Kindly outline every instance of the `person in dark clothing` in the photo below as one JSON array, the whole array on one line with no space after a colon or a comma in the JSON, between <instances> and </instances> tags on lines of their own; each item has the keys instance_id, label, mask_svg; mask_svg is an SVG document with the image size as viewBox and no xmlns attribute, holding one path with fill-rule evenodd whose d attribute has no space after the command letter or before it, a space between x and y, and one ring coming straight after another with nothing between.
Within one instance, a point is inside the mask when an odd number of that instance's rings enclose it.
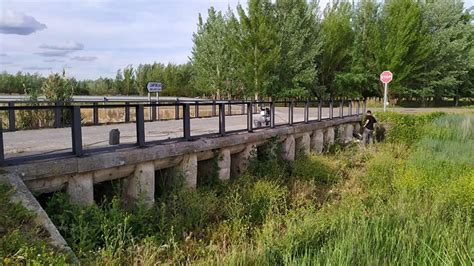
<instances>
[{"instance_id":1,"label":"person in dark clothing","mask_svg":"<svg viewBox=\"0 0 474 266\"><path fill-rule=\"evenodd\" d=\"M374 124L378 122L377 121L370 110L368 110L365 119L363 137L363 144L365 145L374 143L373 142L373 140Z\"/></svg>"}]
</instances>

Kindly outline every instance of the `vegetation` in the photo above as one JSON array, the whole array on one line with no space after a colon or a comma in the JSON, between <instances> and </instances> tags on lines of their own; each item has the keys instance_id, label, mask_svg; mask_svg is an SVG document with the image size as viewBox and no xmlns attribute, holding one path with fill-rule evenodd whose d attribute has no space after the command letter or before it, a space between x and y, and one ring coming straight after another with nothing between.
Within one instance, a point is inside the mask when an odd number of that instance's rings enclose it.
<instances>
[{"instance_id":1,"label":"vegetation","mask_svg":"<svg viewBox=\"0 0 474 266\"><path fill-rule=\"evenodd\" d=\"M146 94L145 85L147 81L158 80L164 83L163 95L188 96L208 96L233 98L256 97L378 97L384 92L377 76L384 70L390 69L394 74L394 80L391 84L390 97L399 99L440 100L447 97L454 98L456 105L461 97L472 97L474 92L474 38L473 9L465 10L463 1L453 0L418 1L414 0L392 0L388 1L364 0L356 1L336 0L324 7L318 6L317 1L293 0L249 0L246 6L239 4L235 10L229 9L224 15L211 7L205 20L199 15L196 32L193 36L194 45L189 63L180 65L155 63L136 66L129 66L117 71L117 77L83 81L71 80L78 94L111 95ZM25 88L39 89L44 79L36 75L18 73L14 76L3 72L0 76L0 87L4 93L24 93Z\"/></svg>"},{"instance_id":2,"label":"vegetation","mask_svg":"<svg viewBox=\"0 0 474 266\"><path fill-rule=\"evenodd\" d=\"M415 116L391 114L378 117L385 124L390 124L391 128L387 133L387 141L361 150L357 145L334 150L332 154L301 156L292 164L279 158L271 144L259 150L245 175L229 182L202 182L198 190L190 190L182 187L178 181L172 184L157 197L155 205L149 210L139 202L133 212L123 209L119 198L105 199L100 204L84 208L69 204L65 194L57 193L46 203L46 210L65 238L83 262L97 264L142 264L171 263L212 264L289 264L293 265L334 264L472 264L474 260L474 170L472 164L474 160L474 120L472 115L446 115L439 113Z\"/></svg>"},{"instance_id":3,"label":"vegetation","mask_svg":"<svg viewBox=\"0 0 474 266\"><path fill-rule=\"evenodd\" d=\"M34 215L26 210L23 206L10 202L10 197L12 193L12 189L3 183L0 183L0 264L5 265L62 265L66 264L67 256L59 252L50 246L46 241L47 233L35 225L33 221Z\"/></svg>"}]
</instances>

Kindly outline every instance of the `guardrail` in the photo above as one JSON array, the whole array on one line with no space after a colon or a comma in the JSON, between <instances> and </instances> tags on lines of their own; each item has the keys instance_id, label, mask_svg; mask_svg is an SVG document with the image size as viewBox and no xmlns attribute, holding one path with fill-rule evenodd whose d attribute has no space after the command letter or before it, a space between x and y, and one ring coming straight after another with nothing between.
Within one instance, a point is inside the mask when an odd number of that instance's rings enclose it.
<instances>
[{"instance_id":1,"label":"guardrail","mask_svg":"<svg viewBox=\"0 0 474 266\"><path fill-rule=\"evenodd\" d=\"M327 101L312 101L309 100L305 101L226 101L203 101L168 103L157 102L145 103L106 104L72 105L17 105L10 103L6 106L0 107L0 111L8 111L9 131L15 131L15 111L37 110L48 110L54 112L54 126L58 128L64 126L61 123L61 117L64 109L70 111L71 145L71 151L69 155L82 156L95 150L91 149L84 150L82 143L82 126L81 110L88 109L93 109L94 113L93 118L93 124L98 126L98 113L99 109L117 108L125 108L125 123L130 123L130 109L135 109L136 139L135 147L143 147L147 145L145 130L145 108L149 107L152 111L151 119L147 121L155 121L160 118L156 115L156 110L161 107L174 107L176 116L174 119L183 121L182 137L177 139L187 141L210 135L221 136L232 133L246 131L251 133L255 129L253 115L257 112L258 106L267 106L270 110L270 120L268 125L264 124L261 128L274 128L277 126L291 126L295 124L316 122L324 120L322 116L323 105L326 103L329 108L329 117L324 119L334 119L335 102L331 100ZM218 134L191 135L191 118L200 118L199 109L203 106L211 106L212 112L212 116L219 116ZM366 102L359 100L341 100L337 102L339 111L338 117L344 117L358 115L365 112ZM247 115L247 128L242 130L226 131L226 107L229 115L233 115L231 109L233 105L241 105L240 115ZM287 123L277 125L275 119L275 109L276 105L281 105L288 106L288 119ZM0 165L8 163L9 159L5 159L3 136L3 126L0 126ZM302 104L304 111L304 120L299 122L294 122L294 107ZM311 119L309 114L310 106L317 106L318 114L316 119ZM191 106L194 106L195 112L194 117L191 117ZM41 159L41 156L32 156L28 160ZM344 114L344 108L347 108L347 114ZM182 110L182 117L178 116ZM354 103L356 106L354 111ZM123 145L128 147L131 145ZM363 110L361 113L361 106Z\"/></svg>"}]
</instances>

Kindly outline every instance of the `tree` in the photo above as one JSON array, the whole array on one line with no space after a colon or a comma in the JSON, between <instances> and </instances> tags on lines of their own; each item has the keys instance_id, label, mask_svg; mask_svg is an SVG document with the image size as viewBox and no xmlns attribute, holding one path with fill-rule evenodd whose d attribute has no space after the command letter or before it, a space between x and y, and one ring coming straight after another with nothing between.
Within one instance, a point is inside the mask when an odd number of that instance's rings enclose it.
<instances>
[{"instance_id":1,"label":"tree","mask_svg":"<svg viewBox=\"0 0 474 266\"><path fill-rule=\"evenodd\" d=\"M427 66L428 74L427 72L428 79L426 83L429 88L433 91L433 96L437 99L448 96L456 98L456 103L461 95L465 95L464 90L468 88L467 83L469 83L469 75L472 59L471 51L473 47L474 37L473 25L472 27L470 16L465 13L462 2L454 0L438 0L425 5L425 10L424 14L432 37L430 43L432 47L432 52L429 58L429 63Z\"/></svg>"},{"instance_id":2,"label":"tree","mask_svg":"<svg viewBox=\"0 0 474 266\"><path fill-rule=\"evenodd\" d=\"M239 76L245 88L244 95L267 96L271 96L278 94L277 87L278 76L277 72L279 64L280 47L277 42L277 22L274 15L274 8L270 0L250 0L248 3L247 13L240 4L236 7L239 18L239 24L235 25L240 27L236 30L236 37L231 45L235 54L238 65Z\"/></svg>"},{"instance_id":3,"label":"tree","mask_svg":"<svg viewBox=\"0 0 474 266\"><path fill-rule=\"evenodd\" d=\"M335 1L331 4L328 4L324 11L324 19L321 26L322 53L318 61L320 69L319 76L320 85L314 93L318 96L323 96L325 93L331 97L344 95L348 87L344 78L344 74L350 71L352 46L354 37L354 33L351 24L352 11L350 3L346 1Z\"/></svg>"},{"instance_id":4,"label":"tree","mask_svg":"<svg viewBox=\"0 0 474 266\"><path fill-rule=\"evenodd\" d=\"M321 43L318 37L319 33L319 22L316 17L317 7L315 3L309 4L304 0L278 0L276 3L276 17L279 31L277 35L280 53L279 57L278 76L278 90L274 96L287 97L306 97L310 95L312 87L315 86L317 79L317 70L316 57L320 55Z\"/></svg>"}]
</instances>

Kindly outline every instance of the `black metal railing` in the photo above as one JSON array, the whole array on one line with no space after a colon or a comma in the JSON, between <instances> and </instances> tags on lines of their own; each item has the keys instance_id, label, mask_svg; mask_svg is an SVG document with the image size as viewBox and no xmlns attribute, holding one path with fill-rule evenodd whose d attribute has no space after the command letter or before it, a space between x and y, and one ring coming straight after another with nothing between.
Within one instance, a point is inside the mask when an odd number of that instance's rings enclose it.
<instances>
[{"instance_id":1,"label":"black metal railing","mask_svg":"<svg viewBox=\"0 0 474 266\"><path fill-rule=\"evenodd\" d=\"M205 135L191 135L191 118L218 117L218 132L210 135L221 136L239 131L252 132L257 129L266 128L274 128L278 126L291 126L298 123L309 123L321 121L327 119L334 119L335 102L331 100L327 101L320 100L314 101L308 100L304 101L274 101L270 102L260 101L178 101L173 103L157 101L145 102L126 102L122 104L113 103L109 104L95 102L80 105L76 103L69 105L46 103L41 105L28 103L10 103L6 106L0 106L0 112L7 112L8 118L8 126L6 131L17 131L15 111L50 111L54 116L53 124L55 128L71 126L71 145L72 155L81 156L93 151L93 149L84 150L82 140L82 128L85 124L81 116L81 111L92 109L92 125L100 125L99 116L99 111L106 109L124 109L125 114L123 123L132 123L131 110L135 109L136 138L135 146L144 147L148 144L156 143L157 141L146 142L145 123L154 121L165 120L159 117L159 108L170 108L175 110L174 120L183 120L182 137L174 139L193 140ZM362 114L361 107L365 113L366 102L359 100L338 100L337 105L339 117L356 116ZM245 129L231 131L226 129L226 117L234 115L246 115L247 124ZM254 116L259 106L270 108L269 124L265 123L259 128L254 128ZM282 124L276 124L275 111L277 106L288 106L288 120ZM0 120L0 165L7 163L11 160L5 157L4 147L3 126ZM303 120L294 122L294 108L303 108ZM317 106L317 114L316 119L310 119L310 106ZM210 116L203 116L201 108L210 106L211 112ZM323 118L323 106L327 106L329 114L328 118ZM145 108L150 108L150 120L145 120ZM27 160L41 159L40 156L29 156ZM63 121L65 114L69 117L67 125ZM233 111L232 106L240 106L240 110ZM191 116L192 106L194 110L194 116ZM15 156L11 161L20 159Z\"/></svg>"}]
</instances>

